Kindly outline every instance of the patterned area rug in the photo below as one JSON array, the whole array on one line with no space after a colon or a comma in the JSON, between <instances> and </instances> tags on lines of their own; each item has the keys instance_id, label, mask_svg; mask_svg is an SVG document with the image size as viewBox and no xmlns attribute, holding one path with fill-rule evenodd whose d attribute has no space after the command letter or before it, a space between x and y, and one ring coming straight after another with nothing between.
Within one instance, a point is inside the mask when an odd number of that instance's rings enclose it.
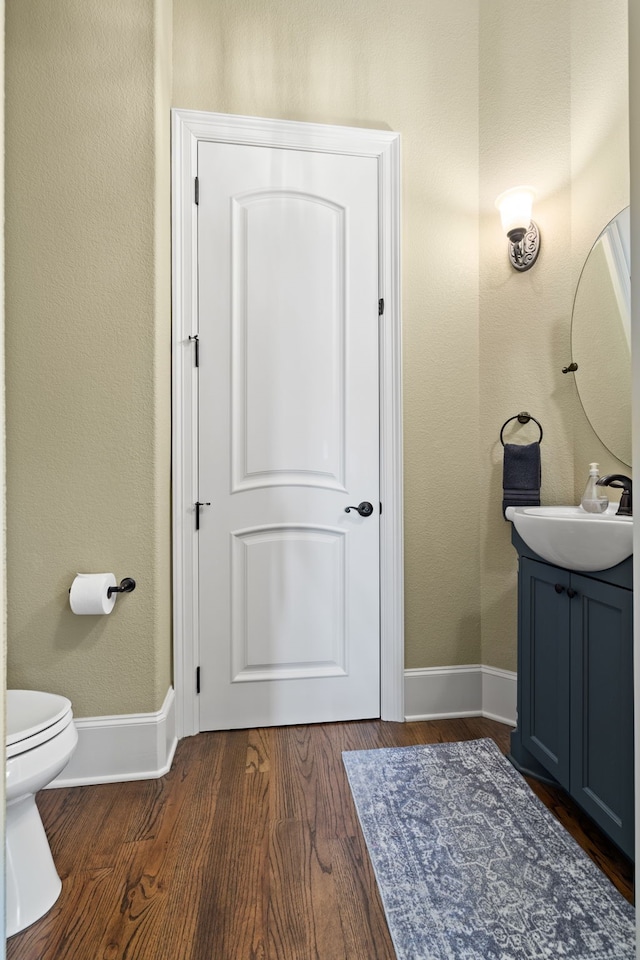
<instances>
[{"instance_id":1,"label":"patterned area rug","mask_svg":"<svg viewBox=\"0 0 640 960\"><path fill-rule=\"evenodd\" d=\"M379 887L398 960L635 960L635 911L550 813L489 738L469 742L344 752L343 759Z\"/></svg>"}]
</instances>

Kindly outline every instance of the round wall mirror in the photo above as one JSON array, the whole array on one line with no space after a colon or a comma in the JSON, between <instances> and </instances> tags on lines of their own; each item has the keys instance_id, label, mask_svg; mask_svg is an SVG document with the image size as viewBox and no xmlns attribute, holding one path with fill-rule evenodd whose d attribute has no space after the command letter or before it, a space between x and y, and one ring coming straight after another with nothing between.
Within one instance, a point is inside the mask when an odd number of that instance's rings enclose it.
<instances>
[{"instance_id":1,"label":"round wall mirror","mask_svg":"<svg viewBox=\"0 0 640 960\"><path fill-rule=\"evenodd\" d=\"M573 309L571 329L572 362L578 365L575 374L579 396L586 416L601 441L610 452L626 465L631 465L631 362L630 339L630 211L628 206L607 224L596 240L585 262L578 282Z\"/></svg>"}]
</instances>

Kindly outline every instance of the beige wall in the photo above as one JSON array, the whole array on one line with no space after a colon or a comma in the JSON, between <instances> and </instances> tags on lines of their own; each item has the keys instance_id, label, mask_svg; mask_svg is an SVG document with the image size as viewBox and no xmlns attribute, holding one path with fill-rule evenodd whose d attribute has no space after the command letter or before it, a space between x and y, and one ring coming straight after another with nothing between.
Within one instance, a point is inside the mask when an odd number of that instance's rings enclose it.
<instances>
[{"instance_id":1,"label":"beige wall","mask_svg":"<svg viewBox=\"0 0 640 960\"><path fill-rule=\"evenodd\" d=\"M570 329L573 299L582 264L602 227L628 202L627 0L576 0L566 4L543 0L524 8L503 0L482 3L480 38L480 344L481 470L484 482L481 515L482 662L507 669L516 669L516 556L510 544L510 525L502 520L499 509L503 449L496 440L503 421L524 409L543 423L542 466L542 499L548 503L576 502L583 490L590 460L600 461L602 472L629 470L604 449L583 414L573 378L560 372L571 359ZM518 276L508 265L493 201L499 192L518 183L531 183L539 193L533 215L543 234L539 260L531 271ZM537 438L534 425L517 426L509 438L525 441Z\"/></svg>"},{"instance_id":2,"label":"beige wall","mask_svg":"<svg viewBox=\"0 0 640 960\"><path fill-rule=\"evenodd\" d=\"M571 39L572 86L571 169L572 207L571 231L572 253L572 278L575 286L584 262L601 229L629 203L630 189L629 148L628 13L626 0L572 0ZM581 496L590 459L599 461L602 472L619 472L630 475L630 468L616 459L600 442L580 408L575 420L573 438L575 462L575 497Z\"/></svg>"},{"instance_id":3,"label":"beige wall","mask_svg":"<svg viewBox=\"0 0 640 960\"><path fill-rule=\"evenodd\" d=\"M8 683L13 686L38 687L70 695L78 716L157 710L170 684L169 317L168 284L170 261L161 244L160 217L168 230L168 134L156 130L156 101L164 94L164 116L168 108L168 44L162 68L154 69L163 8L152 1L101 0L11 0L7 5L7 133L6 272L8 552ZM104 570L137 579L137 592L120 600L109 618L76 617L69 611L67 591L76 572Z\"/></svg>"},{"instance_id":4,"label":"beige wall","mask_svg":"<svg viewBox=\"0 0 640 960\"><path fill-rule=\"evenodd\" d=\"M482 663L515 670L517 556L510 544L511 525L502 519L502 449L498 437L504 421L524 410L540 421L544 430L542 450L542 498L548 502L565 502L573 487L572 427L576 403L559 370L569 353L569 324L571 306L570 245L566 242L570 213L570 19L569 5L546 0L515 9L507 0L493 0L482 5L480 45L480 206L480 384L481 432L479 468L483 481L480 533L482 557ZM538 195L533 214L541 232L541 252L534 268L520 275L510 267L494 199L502 190L524 183L533 185ZM505 441L522 442L538 439L537 427L531 423L525 427L512 423L505 432Z\"/></svg>"},{"instance_id":5,"label":"beige wall","mask_svg":"<svg viewBox=\"0 0 640 960\"><path fill-rule=\"evenodd\" d=\"M480 661L508 669L515 669L516 558L500 508L502 449L497 441L503 421L526 408L544 424L543 496L547 502L571 501L582 481L582 463L596 458L608 469L612 463L583 416L572 379L560 374L570 357L571 308L579 267L610 209L627 193L626 160L626 5L625 0L591 0L585 4L541 0L524 8L503 0L458 4L436 2L407 4L357 2L316 10L315 4L286 2L174 0L174 106L349 124L392 127L403 134L403 282L406 552L406 666L413 667ZM519 182L532 182L540 195L535 214L543 233L542 253L534 271L520 276L509 267L494 201L497 193ZM609 93L600 111L611 120L613 99L616 140L608 127L587 145L588 105L604 75ZM584 188L599 197L587 215L572 207L572 175L577 166L574 137L581 146ZM572 245L574 224L590 242ZM532 439L536 432L523 430L512 438Z\"/></svg>"},{"instance_id":6,"label":"beige wall","mask_svg":"<svg viewBox=\"0 0 640 960\"><path fill-rule=\"evenodd\" d=\"M406 667L478 661L480 612L478 538L478 261L477 236L478 152L478 3L455 4L447 0L333 2L319 5L313 0L221 0L174 0L174 106L185 108L391 129L402 132L403 175L403 286L406 549Z\"/></svg>"},{"instance_id":7,"label":"beige wall","mask_svg":"<svg viewBox=\"0 0 640 960\"><path fill-rule=\"evenodd\" d=\"M80 716L158 710L170 681L169 326L168 101L178 107L399 130L403 139L403 268L407 668L482 662L509 669L515 668L515 556L501 511L501 449L497 440L503 420L526 408L545 425L543 498L549 503L573 498L591 458L611 466L584 418L572 381L559 372L570 356L571 303L580 266L598 230L627 200L626 138L625 0L539 0L527 8L502 0L332 1L320 7L312 0L177 0L170 1L10 0L7 7L7 328L9 683L67 692ZM493 198L504 188L530 180L540 195L534 212L544 238L539 262L529 274L517 275L509 266ZM77 618L67 610L67 591L74 573L85 568L135 576L140 586L106 619Z\"/></svg>"}]
</instances>

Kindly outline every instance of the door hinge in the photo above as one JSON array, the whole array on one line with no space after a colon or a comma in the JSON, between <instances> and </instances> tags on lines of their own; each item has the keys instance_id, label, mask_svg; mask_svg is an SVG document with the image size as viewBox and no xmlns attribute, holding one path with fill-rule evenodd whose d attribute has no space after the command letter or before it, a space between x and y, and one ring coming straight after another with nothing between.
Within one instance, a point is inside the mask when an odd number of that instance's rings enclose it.
<instances>
[{"instance_id":1,"label":"door hinge","mask_svg":"<svg viewBox=\"0 0 640 960\"><path fill-rule=\"evenodd\" d=\"M189 340L193 342L195 346L195 367L199 367L199 335L198 334L194 335L189 335Z\"/></svg>"},{"instance_id":2,"label":"door hinge","mask_svg":"<svg viewBox=\"0 0 640 960\"><path fill-rule=\"evenodd\" d=\"M200 527L200 508L203 506L209 506L212 504L209 502L203 502L197 501L195 504L195 528L197 532Z\"/></svg>"},{"instance_id":3,"label":"door hinge","mask_svg":"<svg viewBox=\"0 0 640 960\"><path fill-rule=\"evenodd\" d=\"M197 667L196 668L196 693L200 695L200 666L199 666Z\"/></svg>"},{"instance_id":4,"label":"door hinge","mask_svg":"<svg viewBox=\"0 0 640 960\"><path fill-rule=\"evenodd\" d=\"M382 514L382 504L380 501L379 506L379 512L381 516Z\"/></svg>"},{"instance_id":5,"label":"door hinge","mask_svg":"<svg viewBox=\"0 0 640 960\"><path fill-rule=\"evenodd\" d=\"M194 201L197 206L199 203L199 178L196 176L194 179Z\"/></svg>"},{"instance_id":6,"label":"door hinge","mask_svg":"<svg viewBox=\"0 0 640 960\"><path fill-rule=\"evenodd\" d=\"M380 298L378 302L378 316L382 316L384 312L384 299Z\"/></svg>"}]
</instances>

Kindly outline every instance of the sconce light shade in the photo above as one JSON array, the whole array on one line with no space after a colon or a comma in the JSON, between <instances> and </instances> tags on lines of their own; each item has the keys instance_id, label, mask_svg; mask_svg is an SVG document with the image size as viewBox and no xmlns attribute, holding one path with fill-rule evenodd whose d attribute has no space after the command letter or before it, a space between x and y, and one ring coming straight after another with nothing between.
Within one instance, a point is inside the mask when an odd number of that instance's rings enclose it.
<instances>
[{"instance_id":1,"label":"sconce light shade","mask_svg":"<svg viewBox=\"0 0 640 960\"><path fill-rule=\"evenodd\" d=\"M509 257L513 267L520 271L528 270L536 260L539 252L540 242L540 236L537 226L531 218L532 204L536 194L531 187L520 186L508 190L499 195L495 202L500 214L503 228L509 240Z\"/></svg>"}]
</instances>

